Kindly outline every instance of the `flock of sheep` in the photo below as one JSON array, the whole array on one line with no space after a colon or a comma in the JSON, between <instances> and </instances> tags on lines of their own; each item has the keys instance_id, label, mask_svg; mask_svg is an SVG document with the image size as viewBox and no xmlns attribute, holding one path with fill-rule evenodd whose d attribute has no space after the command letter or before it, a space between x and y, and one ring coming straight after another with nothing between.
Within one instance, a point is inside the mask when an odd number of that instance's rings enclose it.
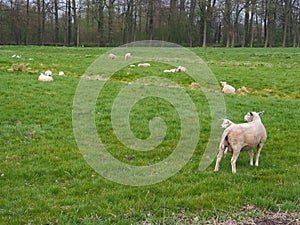
<instances>
[{"instance_id":1,"label":"flock of sheep","mask_svg":"<svg viewBox=\"0 0 300 225\"><path fill-rule=\"evenodd\" d=\"M215 167L214 171L217 172L219 169L220 162L223 156L228 151L232 153L231 164L232 169L232 173L236 173L236 162L241 151L245 150L249 151L250 159L250 165L253 166L253 149L257 147L255 166L258 166L259 162L260 153L265 142L267 138L266 130L262 122L260 117L264 112L248 112L244 118L247 123L236 124L231 121L227 119L223 119L221 127L225 129L222 135L219 147L219 153L218 153ZM223 88L222 92L226 94L235 94L236 91L234 87L230 85L225 82L220 82ZM49 69L39 76L38 80L43 81L53 81L52 73ZM180 66L170 70L164 70L165 73L184 72L188 70L184 67ZM137 67L148 67L151 65L148 63L140 63ZM131 53L126 53L124 57L128 61L131 57ZM109 57L112 60L118 57L110 52ZM239 92L243 91L247 93L247 88L243 87L239 89ZM58 75L63 76L64 74L61 70ZM192 83L192 87L196 85L196 83ZM132 68L136 65L131 65Z\"/></svg>"},{"instance_id":2,"label":"flock of sheep","mask_svg":"<svg viewBox=\"0 0 300 225\"><path fill-rule=\"evenodd\" d=\"M228 151L232 153L231 164L232 169L232 173L236 173L236 162L241 151L249 151L250 159L250 165L253 166L253 149L257 147L255 166L259 166L259 161L260 153L265 142L267 138L266 130L262 122L260 117L264 112L249 112L243 117L246 123L236 124L231 121L227 119L223 119L221 127L225 129L222 135L219 147L219 153L218 153L215 167L214 171L217 172L219 169L220 162L224 154ZM224 82L219 82L222 86L222 92L226 94L236 94L236 89L232 86ZM180 66L173 69L168 70L164 70L165 73L186 72L188 70L184 67ZM240 93L248 93L247 87L242 87L237 90ZM142 63L137 65L140 67L148 67L151 65L148 63ZM131 57L131 53L125 53L125 60L129 60ZM110 59L116 59L116 55L112 54L108 54ZM197 86L197 83L192 83L191 86L193 87ZM135 65L131 65L132 67Z\"/></svg>"}]
</instances>

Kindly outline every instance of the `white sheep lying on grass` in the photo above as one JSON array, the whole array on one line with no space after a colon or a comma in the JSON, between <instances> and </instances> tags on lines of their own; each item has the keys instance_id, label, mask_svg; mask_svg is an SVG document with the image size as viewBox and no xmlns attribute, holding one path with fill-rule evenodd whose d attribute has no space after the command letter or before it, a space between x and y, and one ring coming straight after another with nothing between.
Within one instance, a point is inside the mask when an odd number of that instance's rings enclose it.
<instances>
[{"instance_id":1,"label":"white sheep lying on grass","mask_svg":"<svg viewBox=\"0 0 300 225\"><path fill-rule=\"evenodd\" d=\"M215 167L215 171L219 171L219 165L225 151L226 147L234 153L231 159L232 173L236 173L236 162L241 151L244 150L248 150L250 157L250 165L253 166L253 148L257 147L256 160L255 165L258 166L260 153L265 142L267 138L266 130L259 116L264 112L255 113L257 112L250 112L243 118L249 123L236 124L232 124L225 129L222 135L219 147L219 152L217 158Z\"/></svg>"},{"instance_id":2,"label":"white sheep lying on grass","mask_svg":"<svg viewBox=\"0 0 300 225\"><path fill-rule=\"evenodd\" d=\"M187 69L186 68L182 66L177 66L179 67L168 70L164 70L164 73L168 73L183 72L187 72Z\"/></svg>"},{"instance_id":3,"label":"white sheep lying on grass","mask_svg":"<svg viewBox=\"0 0 300 225\"><path fill-rule=\"evenodd\" d=\"M148 63L142 63L138 64L138 67L148 67L152 66Z\"/></svg>"},{"instance_id":4,"label":"white sheep lying on grass","mask_svg":"<svg viewBox=\"0 0 300 225\"><path fill-rule=\"evenodd\" d=\"M234 94L235 92L235 88L232 86L228 84L226 83L228 82L220 82L223 87L222 92L228 94Z\"/></svg>"},{"instance_id":5,"label":"white sheep lying on grass","mask_svg":"<svg viewBox=\"0 0 300 225\"><path fill-rule=\"evenodd\" d=\"M178 66L176 70L176 72L187 72L187 69L186 68L182 66Z\"/></svg>"},{"instance_id":6,"label":"white sheep lying on grass","mask_svg":"<svg viewBox=\"0 0 300 225\"><path fill-rule=\"evenodd\" d=\"M53 81L53 80L52 76L49 76L43 73L41 73L38 79L40 81L46 82L47 81Z\"/></svg>"}]
</instances>

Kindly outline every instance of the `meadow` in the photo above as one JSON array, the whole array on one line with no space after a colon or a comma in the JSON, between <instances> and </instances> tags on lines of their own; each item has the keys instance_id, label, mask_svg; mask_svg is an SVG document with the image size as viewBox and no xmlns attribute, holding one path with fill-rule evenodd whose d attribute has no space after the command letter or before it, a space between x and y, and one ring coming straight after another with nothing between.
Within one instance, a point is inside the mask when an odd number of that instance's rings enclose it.
<instances>
[{"instance_id":1,"label":"meadow","mask_svg":"<svg viewBox=\"0 0 300 225\"><path fill-rule=\"evenodd\" d=\"M224 95L226 106L226 117L237 123L243 122L243 116L250 111L265 111L261 118L269 135L261 154L259 167L250 167L248 152L242 152L237 162L237 174L231 174L230 153L226 154L222 159L219 173L214 172L214 161L205 171L199 171L199 164L209 138L211 119L207 101L201 90L194 90L189 86L193 80L184 73L175 73L171 79L187 91L195 106L199 117L200 135L196 148L188 163L172 177L159 183L146 186L133 186L119 184L106 179L98 173L86 162L77 145L73 131L72 115L74 96L82 75L91 64L101 55L111 50L107 48L80 48L23 46L0 46L0 53L0 204L0 224L199 224L212 223L214 219L220 222L232 218L239 222L246 218L263 216L266 211L292 213L299 217L300 208L300 144L300 49L286 48L258 49L193 48L189 49L204 60L218 81L227 81L236 87L246 86L249 92L242 95ZM163 118L168 128L166 135L161 144L154 151L138 152L124 146L115 135L110 116L113 101L121 89L136 79L152 75L168 78L162 71L167 67L162 63L151 63L151 67L139 68L125 67L114 74L109 81L95 80L91 82L105 82L105 87L99 95L95 110L95 120L97 132L112 155L121 162L134 166L153 165L168 157L176 146L180 133L180 119L173 106L166 101L152 97L146 99L133 107L130 113L130 123L133 134L140 139L146 139L149 135L149 119L158 116ZM54 75L54 82L38 82L39 73L49 69L55 74L64 70L65 76ZM18 72L18 67L22 62L25 66ZM20 58L12 57L20 54Z\"/></svg>"}]
</instances>

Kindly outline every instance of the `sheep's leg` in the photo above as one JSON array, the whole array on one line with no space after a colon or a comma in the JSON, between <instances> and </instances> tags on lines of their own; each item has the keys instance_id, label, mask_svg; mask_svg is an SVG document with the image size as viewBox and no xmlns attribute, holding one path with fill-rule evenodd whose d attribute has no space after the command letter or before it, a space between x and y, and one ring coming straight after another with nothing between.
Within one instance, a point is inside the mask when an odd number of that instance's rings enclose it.
<instances>
[{"instance_id":1,"label":"sheep's leg","mask_svg":"<svg viewBox=\"0 0 300 225\"><path fill-rule=\"evenodd\" d=\"M260 143L257 148L256 159L255 166L257 166L258 168L259 162L260 153L264 144L265 143Z\"/></svg>"},{"instance_id":2,"label":"sheep's leg","mask_svg":"<svg viewBox=\"0 0 300 225\"><path fill-rule=\"evenodd\" d=\"M250 166L253 166L253 149L251 149L249 150L250 160Z\"/></svg>"},{"instance_id":3,"label":"sheep's leg","mask_svg":"<svg viewBox=\"0 0 300 225\"><path fill-rule=\"evenodd\" d=\"M224 155L225 154L227 154L228 148L229 147L225 147Z\"/></svg>"},{"instance_id":4,"label":"sheep's leg","mask_svg":"<svg viewBox=\"0 0 300 225\"><path fill-rule=\"evenodd\" d=\"M217 157L216 163L214 171L217 172L219 169L219 165L224 153L224 149L220 149L218 154Z\"/></svg>"},{"instance_id":5,"label":"sheep's leg","mask_svg":"<svg viewBox=\"0 0 300 225\"><path fill-rule=\"evenodd\" d=\"M232 173L236 173L236 162L238 158L240 152L238 151L233 150L233 155L231 159Z\"/></svg>"}]
</instances>

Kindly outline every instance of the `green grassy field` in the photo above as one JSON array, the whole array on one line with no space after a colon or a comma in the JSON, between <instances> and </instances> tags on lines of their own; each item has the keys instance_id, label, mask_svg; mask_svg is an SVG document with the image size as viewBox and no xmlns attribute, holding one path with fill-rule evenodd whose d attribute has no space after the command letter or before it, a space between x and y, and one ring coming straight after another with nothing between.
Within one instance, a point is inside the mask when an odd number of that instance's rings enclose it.
<instances>
[{"instance_id":1,"label":"green grassy field","mask_svg":"<svg viewBox=\"0 0 300 225\"><path fill-rule=\"evenodd\" d=\"M220 221L230 217L238 220L263 214L264 210L295 212L299 215L300 195L299 165L300 113L300 49L241 49L199 48L189 49L204 60L219 81L226 81L238 88L244 85L250 92L244 95L225 95L227 117L235 122L243 122L243 116L249 111L265 111L262 118L268 133L268 138L261 154L259 168L250 167L248 153L242 152L237 162L237 174L231 174L230 153L224 156L218 173L213 172L214 162L204 171L199 171L199 164L208 140L211 120L207 101L201 91L188 88L193 80L184 73L176 74L172 79L185 89L195 104L199 116L200 136L196 150L186 166L169 179L155 185L143 186L128 186L115 183L104 178L89 166L78 148L73 132L72 115L74 95L81 77L89 66L102 54L111 49L97 48L19 47L1 45L0 50L0 149L0 224L170 224L187 223L201 224L216 217ZM168 76L162 72L165 68L165 64L155 63L149 68L124 68L111 77L100 94L95 108L97 131L112 155L119 160L130 165L146 165L158 163L172 153L180 134L180 119L175 110L168 102L149 97L133 108L130 117L132 131L138 138L145 139L150 135L148 125L150 119L158 115L165 119L168 131L161 145L151 152L138 152L127 148L118 141L112 128L110 114L113 101L120 90L125 87L126 83L148 75ZM44 83L37 80L40 72L51 69L55 75L61 70L65 72L65 76L54 76L54 82ZM251 204L262 211L257 210L241 213L242 208ZM21 62L25 64L21 72L16 69ZM21 58L12 58L14 54L21 55ZM128 160L127 156L134 156L134 160Z\"/></svg>"}]
</instances>

